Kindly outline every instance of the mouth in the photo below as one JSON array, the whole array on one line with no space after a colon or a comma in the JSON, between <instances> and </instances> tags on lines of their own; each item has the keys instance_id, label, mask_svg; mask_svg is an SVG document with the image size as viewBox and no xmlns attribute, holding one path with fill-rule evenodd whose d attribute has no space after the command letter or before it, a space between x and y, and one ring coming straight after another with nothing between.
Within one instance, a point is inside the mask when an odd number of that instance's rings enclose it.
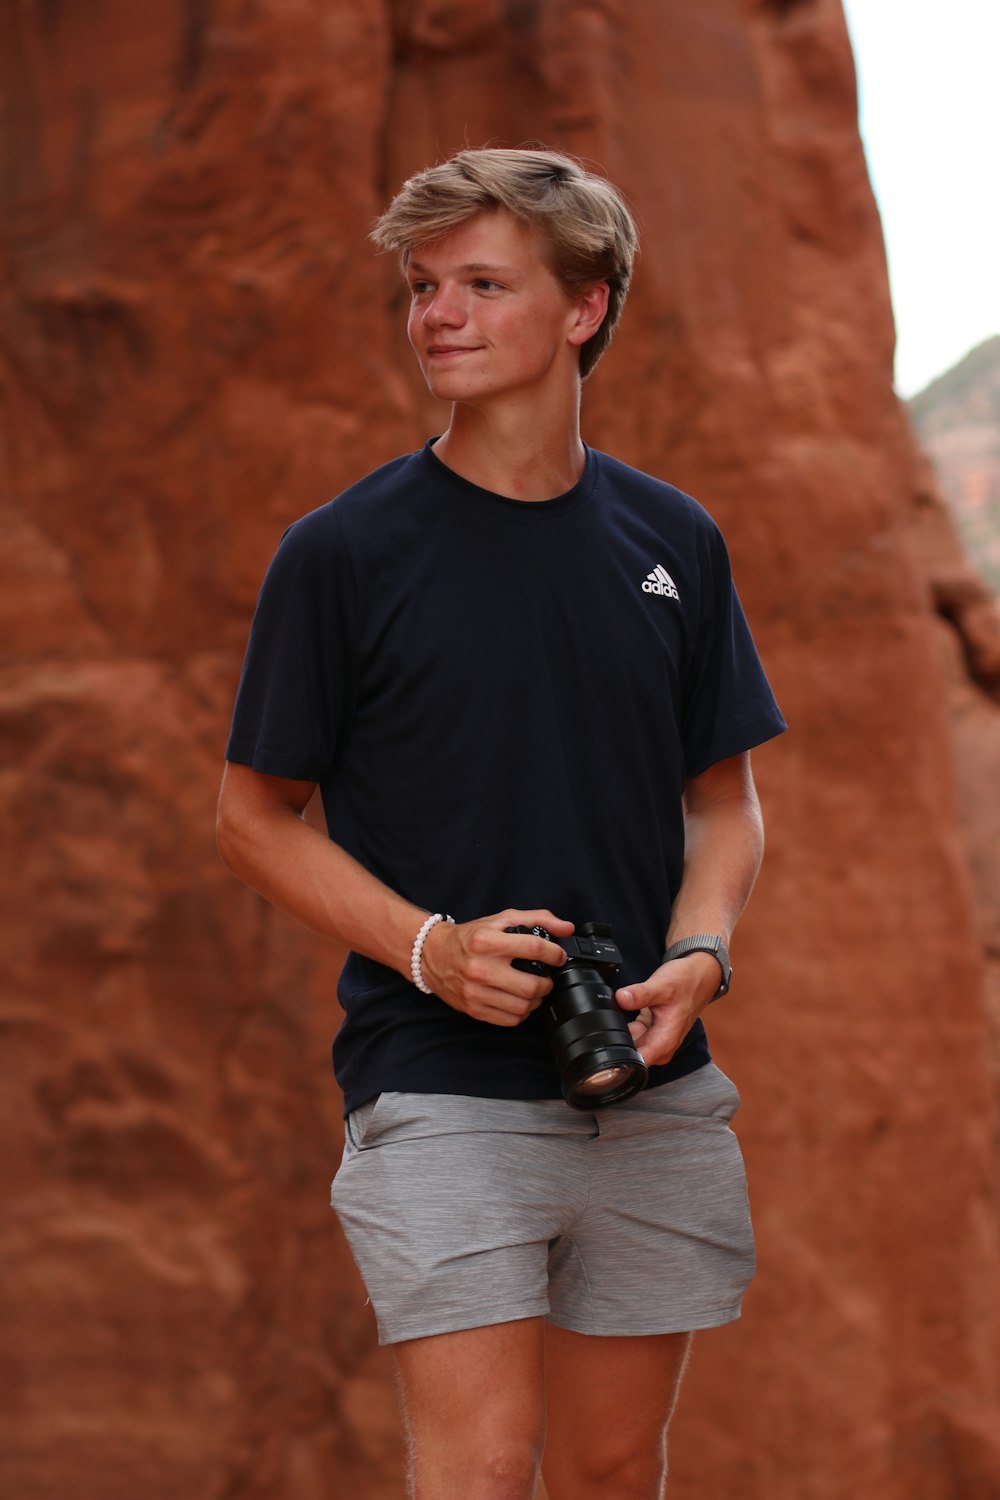
<instances>
[{"instance_id":1,"label":"mouth","mask_svg":"<svg viewBox=\"0 0 1000 1500\"><path fill-rule=\"evenodd\" d=\"M427 358L438 359L448 359L453 358L476 351L477 346L432 345L427 348Z\"/></svg>"}]
</instances>

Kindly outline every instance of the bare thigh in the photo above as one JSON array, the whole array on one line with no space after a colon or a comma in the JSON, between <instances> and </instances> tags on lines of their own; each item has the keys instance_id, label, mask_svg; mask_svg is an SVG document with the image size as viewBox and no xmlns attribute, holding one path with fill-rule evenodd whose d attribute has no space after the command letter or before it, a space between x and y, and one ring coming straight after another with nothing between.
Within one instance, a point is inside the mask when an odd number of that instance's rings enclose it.
<instances>
[{"instance_id":1,"label":"bare thigh","mask_svg":"<svg viewBox=\"0 0 1000 1500\"><path fill-rule=\"evenodd\" d=\"M666 1440L691 1342L690 1333L629 1337L600 1337L581 1335L548 1324L544 1334L547 1425L543 1470L549 1500L661 1500L666 1476Z\"/></svg>"},{"instance_id":2,"label":"bare thigh","mask_svg":"<svg viewBox=\"0 0 1000 1500\"><path fill-rule=\"evenodd\" d=\"M533 1500L541 1460L549 1500L661 1500L666 1473L666 1439L691 1341L691 1334L610 1338L579 1335L532 1318L394 1344L410 1464L410 1500Z\"/></svg>"},{"instance_id":3,"label":"bare thigh","mask_svg":"<svg viewBox=\"0 0 1000 1500\"><path fill-rule=\"evenodd\" d=\"M544 1435L545 1413L542 1320L531 1318L401 1342L394 1346L410 1465L409 1492L412 1500L530 1500L535 1492Z\"/></svg>"}]
</instances>

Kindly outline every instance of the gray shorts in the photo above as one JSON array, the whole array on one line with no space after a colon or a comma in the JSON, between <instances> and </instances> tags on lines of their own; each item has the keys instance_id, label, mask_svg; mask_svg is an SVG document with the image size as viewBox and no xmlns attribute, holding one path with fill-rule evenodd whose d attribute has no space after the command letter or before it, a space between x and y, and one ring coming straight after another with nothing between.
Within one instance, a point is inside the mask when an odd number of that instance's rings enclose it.
<instances>
[{"instance_id":1,"label":"gray shorts","mask_svg":"<svg viewBox=\"0 0 1000 1500\"><path fill-rule=\"evenodd\" d=\"M384 1093L349 1115L342 1163L333 1182L332 1199L373 1304L382 1344L536 1316L578 1333L611 1336L675 1332L720 1325L739 1316L743 1294L754 1273L754 1248L741 1151L728 1124L740 1101L735 1085L712 1063L598 1113L580 1112L560 1100L512 1101L437 1094Z\"/></svg>"}]
</instances>

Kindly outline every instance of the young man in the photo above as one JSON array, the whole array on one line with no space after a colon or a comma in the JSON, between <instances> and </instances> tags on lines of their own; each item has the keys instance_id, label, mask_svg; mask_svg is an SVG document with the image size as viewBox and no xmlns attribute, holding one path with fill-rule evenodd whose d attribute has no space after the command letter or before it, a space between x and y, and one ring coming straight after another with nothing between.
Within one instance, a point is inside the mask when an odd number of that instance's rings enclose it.
<instances>
[{"instance_id":1,"label":"young man","mask_svg":"<svg viewBox=\"0 0 1000 1500\"><path fill-rule=\"evenodd\" d=\"M333 1052L347 1112L347 1142L333 1197L399 1371L415 1500L529 1500L541 1465L550 1500L657 1500L664 1484L667 1429L692 1331L736 1318L754 1260L741 1157L728 1123L739 1096L710 1060L699 1013L729 985L728 941L758 871L763 835L747 752L784 728L740 612L719 530L689 496L584 446L579 429L580 388L612 336L629 283L637 236L615 189L555 152L468 150L408 181L376 227L377 242L400 253L410 290L409 336L430 390L453 406L446 433L372 474L286 531L260 593L238 697L219 809L219 849L237 875L309 926L350 946L339 991L346 1015ZM623 957L619 1003L651 1073L645 1090L598 1112L565 1103L539 1008L553 980L512 965L529 959L559 969L573 930L591 919L610 924ZM300 814L319 783L330 837L309 828Z\"/></svg>"}]
</instances>

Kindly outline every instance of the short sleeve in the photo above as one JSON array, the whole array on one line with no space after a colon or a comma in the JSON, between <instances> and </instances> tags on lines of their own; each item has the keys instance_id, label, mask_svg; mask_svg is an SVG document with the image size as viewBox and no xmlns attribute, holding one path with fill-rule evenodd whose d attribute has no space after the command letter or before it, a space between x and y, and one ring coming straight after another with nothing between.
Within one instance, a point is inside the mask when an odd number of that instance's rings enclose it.
<instances>
[{"instance_id":1,"label":"short sleeve","mask_svg":"<svg viewBox=\"0 0 1000 1500\"><path fill-rule=\"evenodd\" d=\"M352 710L357 676L356 649L356 596L352 569L330 506L288 527L268 568L258 598L239 683L226 758L261 772L296 779L319 781L330 771Z\"/></svg>"},{"instance_id":2,"label":"short sleeve","mask_svg":"<svg viewBox=\"0 0 1000 1500\"><path fill-rule=\"evenodd\" d=\"M713 522L699 540L702 563L701 613L693 656L684 685L681 728L687 777L695 776L719 761L741 753L781 733L787 727L772 692L759 657L732 578L730 561L723 537Z\"/></svg>"}]
</instances>

